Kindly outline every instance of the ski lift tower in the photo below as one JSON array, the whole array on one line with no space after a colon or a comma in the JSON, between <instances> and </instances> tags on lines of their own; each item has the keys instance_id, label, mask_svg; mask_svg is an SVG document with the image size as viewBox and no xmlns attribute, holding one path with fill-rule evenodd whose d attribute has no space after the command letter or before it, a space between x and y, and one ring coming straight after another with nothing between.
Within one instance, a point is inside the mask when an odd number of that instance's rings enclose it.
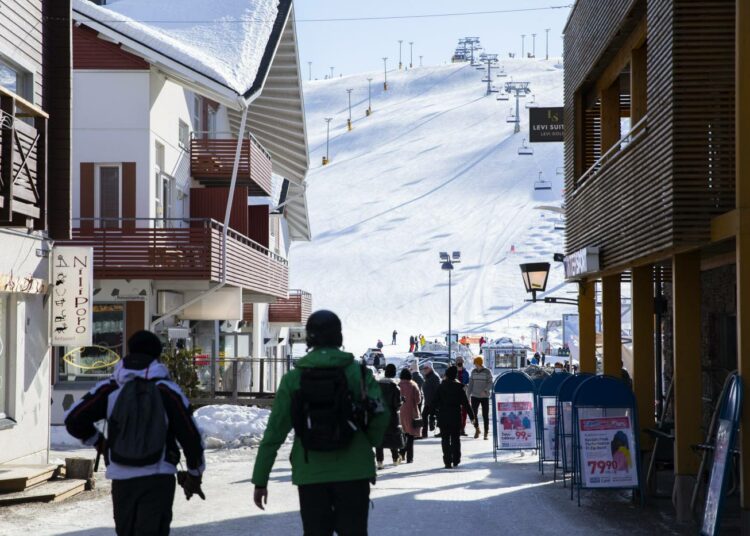
<instances>
[{"instance_id":1,"label":"ski lift tower","mask_svg":"<svg viewBox=\"0 0 750 536\"><path fill-rule=\"evenodd\" d=\"M480 42L480 37L465 37L464 40L466 44L470 49L470 61L472 66L476 66L475 61L474 52L482 49Z\"/></svg>"},{"instance_id":2,"label":"ski lift tower","mask_svg":"<svg viewBox=\"0 0 750 536\"><path fill-rule=\"evenodd\" d=\"M515 115L515 122L514 133L520 132L519 98L525 96L530 93L529 82L523 82L511 81L505 83L505 89L506 93L510 93L515 95L516 102L515 103L516 110Z\"/></svg>"},{"instance_id":3,"label":"ski lift tower","mask_svg":"<svg viewBox=\"0 0 750 536\"><path fill-rule=\"evenodd\" d=\"M492 83L492 69L497 68L498 62L498 54L489 54L483 53L480 57L480 61L486 64L487 68L487 74L486 78L482 81L487 83L487 88L486 95L490 95L497 92L498 90L493 88Z\"/></svg>"}]
</instances>

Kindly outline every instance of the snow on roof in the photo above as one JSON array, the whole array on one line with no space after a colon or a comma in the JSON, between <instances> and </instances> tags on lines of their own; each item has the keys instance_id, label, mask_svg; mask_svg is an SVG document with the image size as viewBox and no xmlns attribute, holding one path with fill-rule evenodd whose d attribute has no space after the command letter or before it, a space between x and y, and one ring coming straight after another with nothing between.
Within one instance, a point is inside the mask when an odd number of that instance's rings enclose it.
<instances>
[{"instance_id":1,"label":"snow on roof","mask_svg":"<svg viewBox=\"0 0 750 536\"><path fill-rule=\"evenodd\" d=\"M279 11L278 0L222 0L214 3L203 0L108 0L107 6L98 6L87 0L73 0L74 19L85 24L87 18L107 26L133 40L137 41L162 54L191 68L242 95L252 87L257 75Z\"/></svg>"}]
</instances>

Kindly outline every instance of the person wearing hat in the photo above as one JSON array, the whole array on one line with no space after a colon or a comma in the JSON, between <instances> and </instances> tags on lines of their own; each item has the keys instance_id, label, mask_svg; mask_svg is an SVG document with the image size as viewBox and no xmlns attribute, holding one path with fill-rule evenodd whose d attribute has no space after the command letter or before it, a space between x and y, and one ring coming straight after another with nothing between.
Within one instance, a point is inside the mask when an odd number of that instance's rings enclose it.
<instances>
[{"instance_id":1,"label":"person wearing hat","mask_svg":"<svg viewBox=\"0 0 750 536\"><path fill-rule=\"evenodd\" d=\"M445 378L438 388L434 401L435 407L438 413L438 420L441 431L441 440L445 469L458 466L461 459L461 445L460 441L461 423L461 409L465 408L470 417L473 421L475 417L463 386L457 379L458 371L456 366L451 366L446 369Z\"/></svg>"},{"instance_id":2,"label":"person wearing hat","mask_svg":"<svg viewBox=\"0 0 750 536\"><path fill-rule=\"evenodd\" d=\"M483 366L483 359L480 355L474 358L474 368L471 373L467 390L470 397L472 410L476 417L474 422L475 430L474 438L477 439L480 434L478 419L478 411L481 406L482 411L484 430L484 439L488 440L489 422L489 400L492 392L494 381L492 374L489 369Z\"/></svg>"},{"instance_id":3,"label":"person wearing hat","mask_svg":"<svg viewBox=\"0 0 750 536\"><path fill-rule=\"evenodd\" d=\"M427 361L421 365L422 374L424 378L424 383L422 387L424 398L423 425L422 432L422 438L428 437L428 429L433 430L436 417L434 402L435 396L440 385L440 378L434 371L434 366L431 361Z\"/></svg>"},{"instance_id":4,"label":"person wearing hat","mask_svg":"<svg viewBox=\"0 0 750 536\"><path fill-rule=\"evenodd\" d=\"M293 484L297 486L304 534L327 535L338 534L351 535L367 534L370 499L370 483L375 481L376 471L373 448L381 445L391 416L382 402L380 387L369 369L357 362L352 354L340 350L343 343L341 320L332 311L320 310L310 315L306 325L306 341L309 352L281 379L264 435L259 445L251 481L255 485L254 503L262 510L267 502L269 477L278 451L294 427L295 433L290 457ZM350 415L341 414L348 406ZM359 409L352 412L351 402Z\"/></svg>"}]
</instances>

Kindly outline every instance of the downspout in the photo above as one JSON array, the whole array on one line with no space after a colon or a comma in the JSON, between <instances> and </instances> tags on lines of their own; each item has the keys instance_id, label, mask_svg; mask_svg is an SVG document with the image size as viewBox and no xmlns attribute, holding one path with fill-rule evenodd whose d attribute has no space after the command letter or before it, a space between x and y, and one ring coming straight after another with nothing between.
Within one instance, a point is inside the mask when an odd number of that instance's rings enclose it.
<instances>
[{"instance_id":1,"label":"downspout","mask_svg":"<svg viewBox=\"0 0 750 536\"><path fill-rule=\"evenodd\" d=\"M166 319L177 314L192 305L200 301L224 287L227 283L227 252L228 230L237 178L242 146L244 140L244 136L247 116L249 108L248 104L244 99L240 99L240 104L243 109L243 112L239 129L230 186L222 232L222 259L221 280L219 284L211 288L205 292L175 308L151 322L151 330L154 331L157 325Z\"/></svg>"}]
</instances>

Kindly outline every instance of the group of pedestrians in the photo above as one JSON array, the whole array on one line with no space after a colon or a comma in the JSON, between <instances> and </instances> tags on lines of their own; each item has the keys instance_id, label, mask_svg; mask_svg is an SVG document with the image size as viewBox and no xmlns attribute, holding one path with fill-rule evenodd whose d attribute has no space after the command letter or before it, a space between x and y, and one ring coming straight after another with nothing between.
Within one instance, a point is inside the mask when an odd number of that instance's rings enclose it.
<instances>
[{"instance_id":1,"label":"group of pedestrians","mask_svg":"<svg viewBox=\"0 0 750 536\"><path fill-rule=\"evenodd\" d=\"M415 335L410 336L409 343L409 352L413 352L418 351L425 346L426 342L426 338L421 334Z\"/></svg>"}]
</instances>

